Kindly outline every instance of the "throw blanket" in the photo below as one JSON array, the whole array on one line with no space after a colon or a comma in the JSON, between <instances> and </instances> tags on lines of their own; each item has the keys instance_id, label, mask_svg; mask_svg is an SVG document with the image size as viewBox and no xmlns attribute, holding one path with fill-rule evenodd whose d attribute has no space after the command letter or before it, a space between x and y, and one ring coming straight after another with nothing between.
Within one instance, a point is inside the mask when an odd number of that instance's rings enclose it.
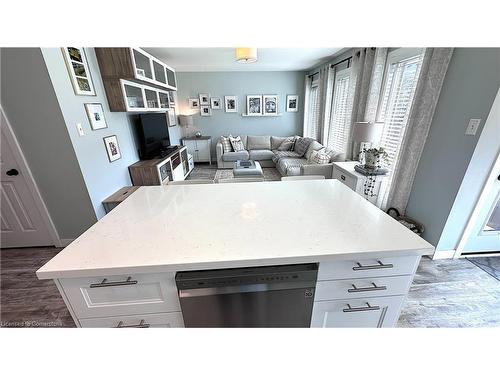
<instances>
[{"instance_id":1,"label":"throw blanket","mask_svg":"<svg viewBox=\"0 0 500 375\"><path fill-rule=\"evenodd\" d=\"M297 153L293 151L274 151L274 155L272 159L274 163L278 163L280 159L285 157L292 158L300 158L301 156Z\"/></svg>"}]
</instances>

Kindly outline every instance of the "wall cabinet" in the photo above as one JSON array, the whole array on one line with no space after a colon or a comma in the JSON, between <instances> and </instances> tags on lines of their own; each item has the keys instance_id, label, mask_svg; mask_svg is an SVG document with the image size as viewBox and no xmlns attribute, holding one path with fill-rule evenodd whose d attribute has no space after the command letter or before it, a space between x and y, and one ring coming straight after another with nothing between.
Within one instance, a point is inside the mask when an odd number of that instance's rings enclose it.
<instances>
[{"instance_id":1,"label":"wall cabinet","mask_svg":"<svg viewBox=\"0 0 500 375\"><path fill-rule=\"evenodd\" d=\"M187 152L193 156L193 162L209 162L211 165L211 137L205 136L200 137L191 137L183 138L182 141L183 145L187 147Z\"/></svg>"},{"instance_id":2,"label":"wall cabinet","mask_svg":"<svg viewBox=\"0 0 500 375\"><path fill-rule=\"evenodd\" d=\"M111 112L128 112L163 111L174 105L169 100L168 92L177 90L175 71L163 62L139 48L95 48L96 54L109 105Z\"/></svg>"}]
</instances>

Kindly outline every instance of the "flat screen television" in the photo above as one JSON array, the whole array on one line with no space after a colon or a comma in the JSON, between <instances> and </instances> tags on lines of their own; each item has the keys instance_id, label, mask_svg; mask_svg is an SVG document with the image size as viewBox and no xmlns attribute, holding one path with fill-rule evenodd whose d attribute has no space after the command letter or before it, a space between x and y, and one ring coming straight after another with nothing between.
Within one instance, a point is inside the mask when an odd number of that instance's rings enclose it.
<instances>
[{"instance_id":1,"label":"flat screen television","mask_svg":"<svg viewBox=\"0 0 500 375\"><path fill-rule=\"evenodd\" d=\"M162 113L153 113L149 114L141 114L136 116L134 120L136 133L139 146L139 155L141 159L152 159L161 155L162 151L166 150L170 146L170 142L166 114Z\"/></svg>"}]
</instances>

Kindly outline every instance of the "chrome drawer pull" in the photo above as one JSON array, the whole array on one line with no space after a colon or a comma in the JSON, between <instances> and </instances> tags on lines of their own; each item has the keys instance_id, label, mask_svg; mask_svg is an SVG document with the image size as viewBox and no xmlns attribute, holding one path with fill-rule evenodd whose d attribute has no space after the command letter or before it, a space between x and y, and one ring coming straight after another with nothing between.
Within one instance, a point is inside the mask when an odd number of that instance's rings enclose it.
<instances>
[{"instance_id":1,"label":"chrome drawer pull","mask_svg":"<svg viewBox=\"0 0 500 375\"><path fill-rule=\"evenodd\" d=\"M137 284L137 280L132 280L132 277L128 277L126 281L108 282L107 283L107 278L103 279L101 283L90 284L90 288L106 287L117 286L133 285Z\"/></svg>"},{"instance_id":2,"label":"chrome drawer pull","mask_svg":"<svg viewBox=\"0 0 500 375\"><path fill-rule=\"evenodd\" d=\"M141 320L139 324L133 325L125 325L124 326L123 321L120 321L116 327L117 328L149 328L151 324L145 323L145 320Z\"/></svg>"},{"instance_id":3,"label":"chrome drawer pull","mask_svg":"<svg viewBox=\"0 0 500 375\"><path fill-rule=\"evenodd\" d=\"M358 312L369 311L380 310L380 306L371 306L367 301L366 305L368 306L364 307L351 307L351 305L349 304L347 304L348 308L342 310L346 313L351 312Z\"/></svg>"},{"instance_id":4,"label":"chrome drawer pull","mask_svg":"<svg viewBox=\"0 0 500 375\"><path fill-rule=\"evenodd\" d=\"M356 284L352 284L352 288L351 288L347 290L349 293L360 292L379 291L387 290L387 287L385 286L378 286L374 283L372 282L373 287L365 287L359 288L354 285Z\"/></svg>"},{"instance_id":5,"label":"chrome drawer pull","mask_svg":"<svg viewBox=\"0 0 500 375\"><path fill-rule=\"evenodd\" d=\"M370 265L366 266L361 265L361 263L357 262L355 263L358 265L352 268L354 271L363 270L382 269L389 268L393 268L393 264L385 264L380 261L377 261L378 264L374 265Z\"/></svg>"}]
</instances>

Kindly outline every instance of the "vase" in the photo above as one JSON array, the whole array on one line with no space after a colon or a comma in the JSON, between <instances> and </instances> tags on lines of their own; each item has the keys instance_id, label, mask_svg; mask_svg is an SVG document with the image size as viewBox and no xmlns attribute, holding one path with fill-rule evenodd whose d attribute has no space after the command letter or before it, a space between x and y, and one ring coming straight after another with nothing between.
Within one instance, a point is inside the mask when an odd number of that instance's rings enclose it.
<instances>
[{"instance_id":1,"label":"vase","mask_svg":"<svg viewBox=\"0 0 500 375\"><path fill-rule=\"evenodd\" d=\"M377 169L380 164L381 159L381 155L377 155L368 152L367 154L366 152L364 156L365 160L365 167L371 169Z\"/></svg>"}]
</instances>

